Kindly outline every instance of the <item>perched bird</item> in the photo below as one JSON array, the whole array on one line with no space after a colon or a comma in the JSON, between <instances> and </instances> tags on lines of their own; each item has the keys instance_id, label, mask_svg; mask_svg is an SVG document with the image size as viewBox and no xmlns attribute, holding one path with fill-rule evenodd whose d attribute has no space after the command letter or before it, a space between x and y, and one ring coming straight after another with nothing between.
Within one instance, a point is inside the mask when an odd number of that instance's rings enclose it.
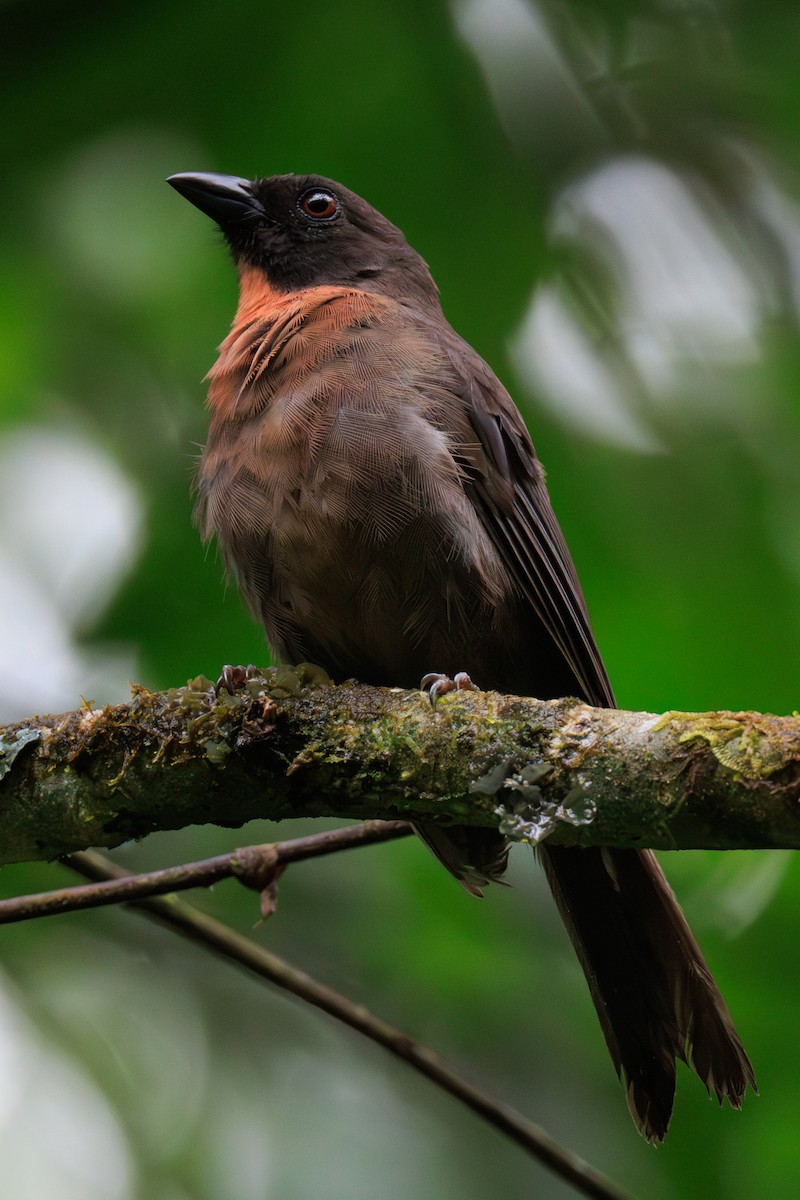
<instances>
[{"instance_id":1,"label":"perched bird","mask_svg":"<svg viewBox=\"0 0 800 1200\"><path fill-rule=\"evenodd\" d=\"M205 537L216 535L227 563L279 661L319 663L335 676L381 685L413 687L432 669L452 675L466 667L482 687L546 699L574 694L597 706L614 706L612 691L591 630L579 582L545 487L543 472L522 417L486 362L447 324L429 268L392 223L349 189L319 176L286 175L254 181L214 174L177 174L168 180L175 189L220 226L239 274L240 298L233 324L210 374L210 432L198 471L198 519ZM538 855L588 981L612 1060L626 1087L630 1113L645 1138L659 1142L666 1133L674 1098L677 1058L689 1063L711 1092L738 1108L754 1073L721 995L657 861L649 851L551 848L544 844ZM421 829L445 865L473 892L502 874L508 853L504 839L492 829Z\"/></svg>"}]
</instances>

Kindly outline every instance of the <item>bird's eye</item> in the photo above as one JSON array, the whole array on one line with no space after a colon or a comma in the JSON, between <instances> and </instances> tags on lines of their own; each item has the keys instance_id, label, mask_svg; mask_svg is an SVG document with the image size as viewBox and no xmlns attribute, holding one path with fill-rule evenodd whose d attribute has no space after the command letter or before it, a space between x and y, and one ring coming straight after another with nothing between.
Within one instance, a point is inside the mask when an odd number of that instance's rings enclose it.
<instances>
[{"instance_id":1,"label":"bird's eye","mask_svg":"<svg viewBox=\"0 0 800 1200\"><path fill-rule=\"evenodd\" d=\"M298 203L301 212L308 217L317 221L329 221L338 214L339 206L337 199L331 192L321 189L311 189L302 194L299 198Z\"/></svg>"}]
</instances>

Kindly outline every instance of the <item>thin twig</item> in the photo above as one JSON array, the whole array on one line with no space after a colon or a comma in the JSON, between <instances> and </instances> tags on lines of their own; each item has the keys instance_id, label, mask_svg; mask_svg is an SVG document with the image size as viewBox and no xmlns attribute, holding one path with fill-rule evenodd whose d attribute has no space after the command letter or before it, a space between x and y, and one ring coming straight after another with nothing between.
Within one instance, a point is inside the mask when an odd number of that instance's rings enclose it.
<instances>
[{"instance_id":1,"label":"thin twig","mask_svg":"<svg viewBox=\"0 0 800 1200\"><path fill-rule=\"evenodd\" d=\"M276 867L346 849L405 837L414 831L409 824L399 821L369 821L362 824L300 838L237 849L230 853L161 870L125 876L117 879L0 900L0 925L107 905L198 887L209 886L225 878L237 876L244 884L263 887L263 874L273 872Z\"/></svg>"},{"instance_id":2,"label":"thin twig","mask_svg":"<svg viewBox=\"0 0 800 1200\"><path fill-rule=\"evenodd\" d=\"M132 906L142 910L193 940L231 960L326 1012L391 1052L464 1104L583 1194L596 1200L631 1200L630 1196L577 1156L561 1146L545 1131L510 1107L468 1082L449 1067L431 1050L339 993L314 979L217 920L172 897L152 897L134 901ZM124 871L111 861L94 852L83 852L64 858L64 864L91 880L117 879L124 876Z\"/></svg>"}]
</instances>

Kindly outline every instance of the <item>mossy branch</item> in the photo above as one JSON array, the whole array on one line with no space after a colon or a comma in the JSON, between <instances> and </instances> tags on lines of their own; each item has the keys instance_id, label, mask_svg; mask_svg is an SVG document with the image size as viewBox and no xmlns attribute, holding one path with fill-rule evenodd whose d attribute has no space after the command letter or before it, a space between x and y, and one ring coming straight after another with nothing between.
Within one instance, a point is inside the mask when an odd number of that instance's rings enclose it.
<instances>
[{"instance_id":1,"label":"mossy branch","mask_svg":"<svg viewBox=\"0 0 800 1200\"><path fill-rule=\"evenodd\" d=\"M304 668L269 670L233 695L217 694L202 677L183 688L155 694L137 688L129 704L31 719L0 729L0 862L49 859L91 846L110 847L155 831L202 823L236 827L253 818L320 817L404 819L501 826L511 839L534 841L544 835L561 844L703 848L800 848L800 718L745 713L663 714L594 709L574 699L546 702L479 692L459 692L441 698L434 709L423 693L350 684L334 687Z\"/></svg>"}]
</instances>

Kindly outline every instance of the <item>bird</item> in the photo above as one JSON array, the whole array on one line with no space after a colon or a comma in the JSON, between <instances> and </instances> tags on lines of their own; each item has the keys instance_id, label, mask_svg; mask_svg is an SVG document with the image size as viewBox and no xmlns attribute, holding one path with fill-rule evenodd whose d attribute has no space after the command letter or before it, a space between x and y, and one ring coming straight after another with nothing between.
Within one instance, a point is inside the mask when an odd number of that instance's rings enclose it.
<instances>
[{"instance_id":1,"label":"bird","mask_svg":"<svg viewBox=\"0 0 800 1200\"><path fill-rule=\"evenodd\" d=\"M580 582L547 492L544 473L521 413L490 367L446 320L431 271L398 227L353 191L318 174L287 174L254 180L211 173L178 173L167 182L218 226L238 272L239 306L208 378L209 433L196 478L196 518L204 538L213 538L278 662L320 664L336 679L357 678L367 684L413 688L432 670L448 682L465 668L482 688L543 699L576 696L594 706L614 707L612 689L590 625ZM747 1088L756 1089L754 1073L729 1011L656 857L648 850L549 846L545 841L537 854L584 973L634 1123L647 1141L662 1142L673 1110L677 1059L687 1063L716 1098L740 1109ZM505 872L508 846L498 830L423 826L417 830L468 891L479 894Z\"/></svg>"}]
</instances>

